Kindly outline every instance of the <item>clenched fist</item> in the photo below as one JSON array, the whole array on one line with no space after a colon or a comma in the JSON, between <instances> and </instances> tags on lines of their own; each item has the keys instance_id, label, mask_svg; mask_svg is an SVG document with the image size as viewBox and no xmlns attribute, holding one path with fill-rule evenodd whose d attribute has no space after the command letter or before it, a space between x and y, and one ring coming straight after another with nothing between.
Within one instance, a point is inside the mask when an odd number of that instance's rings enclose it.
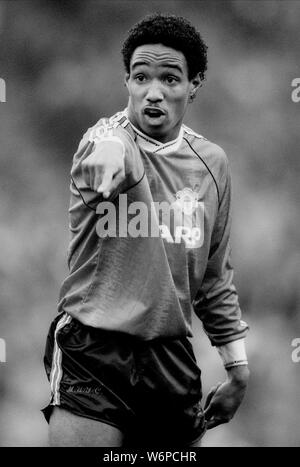
<instances>
[{"instance_id":1,"label":"clenched fist","mask_svg":"<svg viewBox=\"0 0 300 467\"><path fill-rule=\"evenodd\" d=\"M119 186L125 179L125 152L124 147L121 141L102 141L95 145L94 151L81 163L83 177L87 185L93 190L103 195L104 198L108 198Z\"/></svg>"}]
</instances>

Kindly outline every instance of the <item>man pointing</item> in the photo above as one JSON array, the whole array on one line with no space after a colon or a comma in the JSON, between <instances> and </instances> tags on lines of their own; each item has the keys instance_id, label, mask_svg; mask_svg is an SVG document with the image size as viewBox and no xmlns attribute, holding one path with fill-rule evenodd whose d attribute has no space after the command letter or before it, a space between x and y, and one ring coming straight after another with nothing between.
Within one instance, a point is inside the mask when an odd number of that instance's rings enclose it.
<instances>
[{"instance_id":1,"label":"man pointing","mask_svg":"<svg viewBox=\"0 0 300 467\"><path fill-rule=\"evenodd\" d=\"M55 446L162 446L171 447L199 445L205 430L230 421L244 397L249 375L244 340L248 326L242 321L230 258L231 186L227 157L221 148L182 123L189 103L193 102L205 76L207 64L207 48L200 35L188 21L180 17L165 15L152 15L137 23L130 31L122 49L129 97L127 108L108 118L102 118L86 132L73 159L71 178L69 273L61 288L58 315L51 325L46 346L45 365L51 386L51 402L44 412L50 424L50 445ZM189 338L193 335L191 324L193 311L199 317L212 344L218 350L227 372L227 381L213 388L202 408L201 372L197 365ZM105 227L112 222L115 228L112 236ZM141 234L141 222L148 227Z\"/></svg>"}]
</instances>

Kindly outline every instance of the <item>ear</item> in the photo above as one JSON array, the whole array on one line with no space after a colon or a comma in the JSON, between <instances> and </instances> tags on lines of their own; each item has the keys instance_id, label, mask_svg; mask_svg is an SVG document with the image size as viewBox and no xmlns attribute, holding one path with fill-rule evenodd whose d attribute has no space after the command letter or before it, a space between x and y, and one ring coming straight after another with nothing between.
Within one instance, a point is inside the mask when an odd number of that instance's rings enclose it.
<instances>
[{"instance_id":1,"label":"ear","mask_svg":"<svg viewBox=\"0 0 300 467\"><path fill-rule=\"evenodd\" d=\"M199 72L198 74L196 74L194 78L191 81L191 83L193 87L194 92L196 92L197 91L200 86L201 88L201 80Z\"/></svg>"},{"instance_id":2,"label":"ear","mask_svg":"<svg viewBox=\"0 0 300 467\"><path fill-rule=\"evenodd\" d=\"M130 76L130 74L128 73L126 73L124 79L124 84L127 88L128 90L128 83Z\"/></svg>"},{"instance_id":3,"label":"ear","mask_svg":"<svg viewBox=\"0 0 300 467\"><path fill-rule=\"evenodd\" d=\"M190 89L189 98L189 102L192 102L196 96L196 94L198 90L202 85L201 84L201 80L200 75L199 73L195 75L195 76L190 82Z\"/></svg>"}]
</instances>

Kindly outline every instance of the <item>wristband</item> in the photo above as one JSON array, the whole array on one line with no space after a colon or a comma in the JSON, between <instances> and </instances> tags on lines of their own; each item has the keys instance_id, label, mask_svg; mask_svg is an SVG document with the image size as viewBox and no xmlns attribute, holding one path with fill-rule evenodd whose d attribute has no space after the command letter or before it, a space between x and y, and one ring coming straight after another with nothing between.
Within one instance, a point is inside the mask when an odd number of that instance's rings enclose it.
<instances>
[{"instance_id":1,"label":"wristband","mask_svg":"<svg viewBox=\"0 0 300 467\"><path fill-rule=\"evenodd\" d=\"M223 362L225 369L235 366L243 365L247 365L248 363L245 346L245 340L246 339L242 338L217 347L218 352Z\"/></svg>"},{"instance_id":2,"label":"wristband","mask_svg":"<svg viewBox=\"0 0 300 467\"><path fill-rule=\"evenodd\" d=\"M226 364L224 366L226 370L233 367L243 365L248 365L248 361L246 360L235 360L237 361L233 361Z\"/></svg>"}]
</instances>

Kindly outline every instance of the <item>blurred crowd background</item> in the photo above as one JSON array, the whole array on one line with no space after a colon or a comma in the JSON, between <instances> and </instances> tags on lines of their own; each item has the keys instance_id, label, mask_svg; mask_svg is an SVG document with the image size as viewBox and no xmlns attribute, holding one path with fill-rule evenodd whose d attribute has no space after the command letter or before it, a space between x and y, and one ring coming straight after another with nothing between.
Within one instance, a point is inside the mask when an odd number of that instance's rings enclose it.
<instances>
[{"instance_id":1,"label":"blurred crowd background","mask_svg":"<svg viewBox=\"0 0 300 467\"><path fill-rule=\"evenodd\" d=\"M49 325L55 315L60 285L67 272L69 173L72 156L83 133L102 116L110 116L127 105L120 48L129 27L147 13L159 11L179 14L191 20L201 32L209 47L207 80L187 114L186 123L201 134L222 146L228 154L233 177L234 217L232 232L233 259L236 271L235 279L245 320L252 326L247 341L252 374L246 398L237 415L229 424L208 432L203 446L300 446L300 364L292 361L292 340L300 336L300 241L299 237L300 105L291 100L291 81L299 76L300 1L128 1L28 0L2 1L0 5L0 77L6 80L6 103L0 103L0 129L1 147L0 170L0 246L0 337L6 340L7 362L0 364L0 446L45 446L47 442L47 426L39 409L48 403L49 389L42 363L45 341ZM210 344L196 319L194 342L202 372L205 396L213 384L225 377L220 358Z\"/></svg>"}]
</instances>

